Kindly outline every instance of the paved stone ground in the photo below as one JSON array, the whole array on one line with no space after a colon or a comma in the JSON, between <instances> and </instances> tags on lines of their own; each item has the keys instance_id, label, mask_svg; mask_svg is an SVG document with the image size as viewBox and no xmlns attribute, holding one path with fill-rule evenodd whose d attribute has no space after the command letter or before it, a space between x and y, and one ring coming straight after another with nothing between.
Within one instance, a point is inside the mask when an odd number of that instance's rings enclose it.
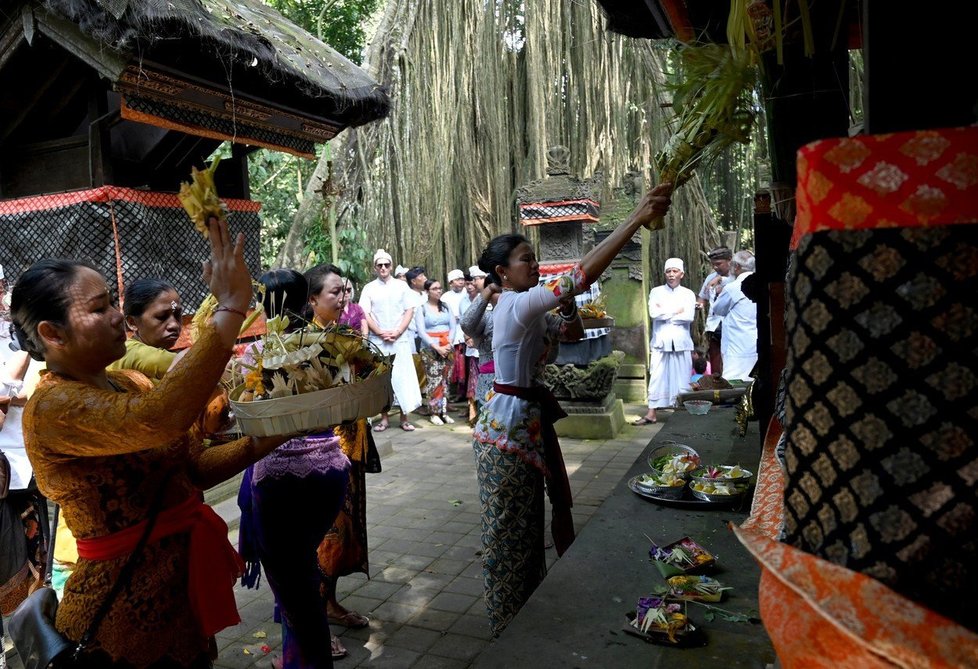
<instances>
[{"instance_id":1,"label":"paved stone ground","mask_svg":"<svg viewBox=\"0 0 978 669\"><path fill-rule=\"evenodd\" d=\"M370 617L370 627L359 630L336 629L350 655L336 662L338 669L361 667L403 669L464 669L491 644L482 596L478 491L468 426L460 422L452 426L435 427L419 416L413 416L417 430L409 434L397 429L396 416L391 429L377 436L383 459L383 473L367 475L367 500L370 576L354 575L340 579L337 592L343 605ZM561 440L575 501L574 517L580 531L661 426L627 427L615 440ZM264 581L258 590L235 589L242 623L218 634L219 657L215 666L221 669L270 668L272 658L280 653L281 628L272 621L273 596ZM236 542L237 512L230 485L220 492L227 500L212 499L216 509L232 526L231 541ZM644 406L625 407L629 422L644 413ZM547 551L550 563L558 558L552 548ZM13 657L10 669L20 669L20 663Z\"/></svg>"}]
</instances>

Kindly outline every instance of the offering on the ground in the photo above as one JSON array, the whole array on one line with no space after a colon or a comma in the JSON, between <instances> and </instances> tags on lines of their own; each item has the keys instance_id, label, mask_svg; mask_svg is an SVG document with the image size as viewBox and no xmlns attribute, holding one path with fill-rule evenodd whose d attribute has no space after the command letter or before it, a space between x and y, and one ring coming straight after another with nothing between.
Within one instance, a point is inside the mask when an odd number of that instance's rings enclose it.
<instances>
[{"instance_id":1,"label":"offering on the ground","mask_svg":"<svg viewBox=\"0 0 978 669\"><path fill-rule=\"evenodd\" d=\"M646 635L655 634L662 634L671 643L679 643L677 636L687 631L691 626L681 604L677 602L669 602L662 598L653 596L639 598L636 608L635 617L630 621L630 625Z\"/></svg>"},{"instance_id":2,"label":"offering on the ground","mask_svg":"<svg viewBox=\"0 0 978 669\"><path fill-rule=\"evenodd\" d=\"M653 474L645 474L638 479L638 483L643 486L651 488L664 487L680 487L685 486L686 482L683 478L679 477L674 474Z\"/></svg>"},{"instance_id":3,"label":"offering on the ground","mask_svg":"<svg viewBox=\"0 0 978 669\"><path fill-rule=\"evenodd\" d=\"M680 475L688 474L696 469L700 466L700 457L695 453L683 452L664 455L654 458L649 464L656 473L668 475Z\"/></svg>"},{"instance_id":4,"label":"offering on the ground","mask_svg":"<svg viewBox=\"0 0 978 669\"><path fill-rule=\"evenodd\" d=\"M664 577L686 574L712 567L715 563L715 557L688 536L682 539L662 547L654 543L650 545L649 556Z\"/></svg>"},{"instance_id":5,"label":"offering on the ground","mask_svg":"<svg viewBox=\"0 0 978 669\"><path fill-rule=\"evenodd\" d=\"M750 478L751 474L740 468L739 465L729 466L719 466L711 465L695 473L694 476L701 478L716 480L724 480Z\"/></svg>"},{"instance_id":6,"label":"offering on the ground","mask_svg":"<svg viewBox=\"0 0 978 669\"><path fill-rule=\"evenodd\" d=\"M744 489L733 484L720 482L705 482L695 481L690 485L693 491L711 495L738 495L744 492Z\"/></svg>"},{"instance_id":7,"label":"offering on the ground","mask_svg":"<svg viewBox=\"0 0 978 669\"><path fill-rule=\"evenodd\" d=\"M670 596L680 599L705 602L720 602L724 591L731 588L721 586L720 582L710 577L701 575L678 575L667 578Z\"/></svg>"},{"instance_id":8,"label":"offering on the ground","mask_svg":"<svg viewBox=\"0 0 978 669\"><path fill-rule=\"evenodd\" d=\"M692 473L691 489L695 495L699 494L713 496L729 496L740 495L746 492L750 485L753 473L743 469L738 465L729 466L728 465L704 467Z\"/></svg>"}]
</instances>

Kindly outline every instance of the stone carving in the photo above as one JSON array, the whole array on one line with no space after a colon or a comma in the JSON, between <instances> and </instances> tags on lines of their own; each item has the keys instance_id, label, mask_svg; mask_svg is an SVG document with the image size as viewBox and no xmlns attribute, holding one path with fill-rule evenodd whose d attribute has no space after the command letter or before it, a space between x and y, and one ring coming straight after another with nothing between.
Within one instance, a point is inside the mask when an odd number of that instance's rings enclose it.
<instances>
[{"instance_id":1,"label":"stone carving","mask_svg":"<svg viewBox=\"0 0 978 669\"><path fill-rule=\"evenodd\" d=\"M599 203L604 179L602 171L597 171L588 179L581 179L571 174L569 164L569 150L562 146L555 146L548 150L548 159L547 176L516 189L517 204L545 202L554 202L563 200L590 199Z\"/></svg>"},{"instance_id":2,"label":"stone carving","mask_svg":"<svg viewBox=\"0 0 978 669\"><path fill-rule=\"evenodd\" d=\"M549 223L540 234L540 260L546 262L552 261L575 260L583 256L582 241L582 225L577 222Z\"/></svg>"},{"instance_id":3,"label":"stone carving","mask_svg":"<svg viewBox=\"0 0 978 669\"><path fill-rule=\"evenodd\" d=\"M548 365L545 369L544 381L558 399L589 400L597 401L602 400L611 392L625 354L620 351L614 351L608 355L592 362L586 367Z\"/></svg>"}]
</instances>

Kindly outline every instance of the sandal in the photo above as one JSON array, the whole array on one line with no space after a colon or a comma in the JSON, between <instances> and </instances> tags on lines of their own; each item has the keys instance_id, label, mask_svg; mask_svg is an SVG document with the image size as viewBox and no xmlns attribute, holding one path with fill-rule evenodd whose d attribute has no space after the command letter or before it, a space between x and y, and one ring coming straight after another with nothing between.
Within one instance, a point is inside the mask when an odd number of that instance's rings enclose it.
<instances>
[{"instance_id":1,"label":"sandal","mask_svg":"<svg viewBox=\"0 0 978 669\"><path fill-rule=\"evenodd\" d=\"M370 622L368 618L354 611L348 611L340 616L328 616L328 623L333 624L340 625L350 629L360 629L368 626Z\"/></svg>"},{"instance_id":2,"label":"sandal","mask_svg":"<svg viewBox=\"0 0 978 669\"><path fill-rule=\"evenodd\" d=\"M373 431L378 432L382 432L388 429L389 424L385 422L381 422L373 426Z\"/></svg>"},{"instance_id":3,"label":"sandal","mask_svg":"<svg viewBox=\"0 0 978 669\"><path fill-rule=\"evenodd\" d=\"M658 421L655 419L649 419L643 416L639 419L635 421L631 422L631 425L636 426L642 426L652 424L654 424Z\"/></svg>"},{"instance_id":4,"label":"sandal","mask_svg":"<svg viewBox=\"0 0 978 669\"><path fill-rule=\"evenodd\" d=\"M341 659L347 656L348 652L342 644L337 636L333 635L331 637L331 648L332 660Z\"/></svg>"},{"instance_id":5,"label":"sandal","mask_svg":"<svg viewBox=\"0 0 978 669\"><path fill-rule=\"evenodd\" d=\"M415 431L416 427L410 423L408 422L402 422L400 426L402 430L406 431L407 432Z\"/></svg>"}]
</instances>

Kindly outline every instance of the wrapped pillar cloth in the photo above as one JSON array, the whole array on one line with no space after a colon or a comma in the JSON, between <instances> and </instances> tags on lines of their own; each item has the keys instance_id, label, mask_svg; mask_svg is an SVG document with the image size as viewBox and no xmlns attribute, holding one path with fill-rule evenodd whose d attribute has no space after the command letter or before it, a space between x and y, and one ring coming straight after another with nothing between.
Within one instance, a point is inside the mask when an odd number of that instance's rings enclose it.
<instances>
[{"instance_id":1,"label":"wrapped pillar cloth","mask_svg":"<svg viewBox=\"0 0 978 669\"><path fill-rule=\"evenodd\" d=\"M978 614L973 604L978 594L978 415L974 401L978 364L978 310L973 299L978 289L978 127L819 141L799 151L798 211L788 283L785 450L782 502L784 544L740 532L765 570L761 588L762 615L785 667L814 666L794 639L810 639L804 628L824 638L817 647L860 647L879 662L862 666L931 666L906 658L930 656L952 666L978 666Z\"/></svg>"}]
</instances>

